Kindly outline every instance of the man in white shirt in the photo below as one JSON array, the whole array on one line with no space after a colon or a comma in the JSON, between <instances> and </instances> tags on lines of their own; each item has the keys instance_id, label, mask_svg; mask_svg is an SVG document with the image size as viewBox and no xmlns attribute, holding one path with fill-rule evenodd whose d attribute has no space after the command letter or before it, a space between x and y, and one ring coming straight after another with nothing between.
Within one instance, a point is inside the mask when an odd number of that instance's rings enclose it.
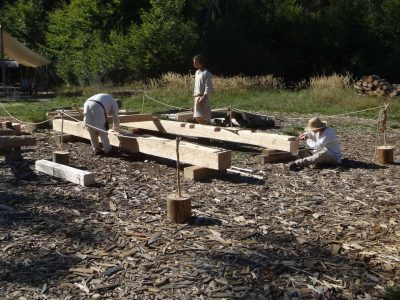
<instances>
[{"instance_id":1,"label":"man in white shirt","mask_svg":"<svg viewBox=\"0 0 400 300\"><path fill-rule=\"evenodd\" d=\"M201 55L196 55L193 59L193 65L197 70L195 76L195 82L193 95L194 99L193 116L197 123L204 124L209 124L211 117L211 112L210 95L212 91L212 75L205 67L205 58Z\"/></svg>"},{"instance_id":2,"label":"man in white shirt","mask_svg":"<svg viewBox=\"0 0 400 300\"><path fill-rule=\"evenodd\" d=\"M101 94L97 94L87 99L84 104L84 126L89 131L91 143L93 150L96 155L102 154L102 152L106 154L110 152L112 148L108 136L108 129L107 115L112 114L114 124L113 129L118 132L119 124L119 119L118 115L121 102L115 100L111 95L102 93ZM99 141L99 136L103 147L102 151Z\"/></svg>"},{"instance_id":3,"label":"man in white shirt","mask_svg":"<svg viewBox=\"0 0 400 300\"><path fill-rule=\"evenodd\" d=\"M305 140L307 144L312 150L312 155L295 161L288 164L289 169L295 171L300 170L309 165L334 165L341 164L341 158L342 154L339 142L333 129L327 126L326 121L321 121L318 117L313 117L308 122L305 132L299 135L300 140Z\"/></svg>"}]
</instances>

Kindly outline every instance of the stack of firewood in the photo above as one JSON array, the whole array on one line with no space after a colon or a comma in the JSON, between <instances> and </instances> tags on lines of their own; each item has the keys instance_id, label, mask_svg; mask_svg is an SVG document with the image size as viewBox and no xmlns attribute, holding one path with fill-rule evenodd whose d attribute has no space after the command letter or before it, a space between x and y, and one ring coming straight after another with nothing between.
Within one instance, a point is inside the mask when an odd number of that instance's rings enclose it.
<instances>
[{"instance_id":1,"label":"stack of firewood","mask_svg":"<svg viewBox=\"0 0 400 300\"><path fill-rule=\"evenodd\" d=\"M357 91L358 94L364 94L372 96L379 96L394 97L400 94L400 86L395 84L393 85L389 83L384 79L382 79L377 75L367 75L369 76L364 76L359 80L355 81L354 87Z\"/></svg>"}]
</instances>

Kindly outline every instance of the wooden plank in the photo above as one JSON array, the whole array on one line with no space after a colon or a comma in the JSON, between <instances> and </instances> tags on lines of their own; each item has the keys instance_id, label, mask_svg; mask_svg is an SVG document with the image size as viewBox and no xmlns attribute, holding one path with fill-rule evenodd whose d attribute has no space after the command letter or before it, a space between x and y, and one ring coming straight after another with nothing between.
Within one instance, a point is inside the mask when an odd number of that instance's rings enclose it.
<instances>
[{"instance_id":1,"label":"wooden plank","mask_svg":"<svg viewBox=\"0 0 400 300\"><path fill-rule=\"evenodd\" d=\"M49 161L45 160L37 160L35 163L35 168L36 170L61 179L65 180L84 186L89 186L95 183L94 177L94 173L78 169L68 166Z\"/></svg>"},{"instance_id":2,"label":"wooden plank","mask_svg":"<svg viewBox=\"0 0 400 300\"><path fill-rule=\"evenodd\" d=\"M193 112L191 111L183 111L185 112L180 112L175 114L176 117L176 121L183 122L187 121L188 119L192 119L193 117ZM216 108L211 110L212 114L214 113L218 115L219 115L222 113L226 113L228 112L228 108Z\"/></svg>"},{"instance_id":3,"label":"wooden plank","mask_svg":"<svg viewBox=\"0 0 400 300\"><path fill-rule=\"evenodd\" d=\"M252 145L280 150L297 154L299 149L299 142L297 138L293 136L273 134L262 132L254 132L250 130L243 130L231 128L217 127L206 125L188 123L163 120L155 120L153 121L135 122L121 123L121 126L129 127L161 132L170 134L195 137L207 138L225 141Z\"/></svg>"},{"instance_id":4,"label":"wooden plank","mask_svg":"<svg viewBox=\"0 0 400 300\"><path fill-rule=\"evenodd\" d=\"M36 145L36 139L35 137L27 136L0 136L0 145L3 147L12 147L31 146Z\"/></svg>"},{"instance_id":5,"label":"wooden plank","mask_svg":"<svg viewBox=\"0 0 400 300\"><path fill-rule=\"evenodd\" d=\"M262 164L269 163L278 163L291 161L295 159L296 157L291 154L293 153L287 152L281 152L279 153L271 153L267 155L258 155L257 158L258 163Z\"/></svg>"},{"instance_id":6,"label":"wooden plank","mask_svg":"<svg viewBox=\"0 0 400 300\"><path fill-rule=\"evenodd\" d=\"M7 128L5 129L0 129L0 136L10 136L17 135L16 131L12 129Z\"/></svg>"},{"instance_id":7,"label":"wooden plank","mask_svg":"<svg viewBox=\"0 0 400 300\"><path fill-rule=\"evenodd\" d=\"M150 114L120 114L119 116L120 122L129 122L146 121L150 121L154 119L154 116ZM67 111L64 116L64 120L66 120L77 121L75 120L83 121L83 116L79 115L78 113L74 111L73 113L68 113ZM113 120L112 116L108 116L108 122L112 124ZM49 117L57 115L52 113Z\"/></svg>"},{"instance_id":8,"label":"wooden plank","mask_svg":"<svg viewBox=\"0 0 400 300\"><path fill-rule=\"evenodd\" d=\"M155 156L173 160L176 160L176 141L162 138L150 137L137 137L125 135L119 135L109 134L110 144L120 148L125 151L134 153L139 152ZM225 170L231 166L231 151L223 149L219 149L202 146L186 142L181 142L179 147L180 155L180 161L183 163L219 170ZM66 120L64 122L64 133L75 135L86 139L90 139L88 131L84 129L80 123ZM53 129L57 131L61 130L61 119L57 119L53 121Z\"/></svg>"}]
</instances>

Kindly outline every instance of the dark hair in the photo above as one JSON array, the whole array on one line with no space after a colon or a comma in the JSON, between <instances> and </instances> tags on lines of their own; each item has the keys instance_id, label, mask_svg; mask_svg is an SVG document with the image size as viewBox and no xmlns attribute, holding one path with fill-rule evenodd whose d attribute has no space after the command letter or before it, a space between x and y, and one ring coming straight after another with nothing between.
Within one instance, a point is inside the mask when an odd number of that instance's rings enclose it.
<instances>
[{"instance_id":1,"label":"dark hair","mask_svg":"<svg viewBox=\"0 0 400 300\"><path fill-rule=\"evenodd\" d=\"M194 56L193 59L193 60L198 61L201 65L205 66L206 64L206 60L204 56L200 54L198 54Z\"/></svg>"}]
</instances>

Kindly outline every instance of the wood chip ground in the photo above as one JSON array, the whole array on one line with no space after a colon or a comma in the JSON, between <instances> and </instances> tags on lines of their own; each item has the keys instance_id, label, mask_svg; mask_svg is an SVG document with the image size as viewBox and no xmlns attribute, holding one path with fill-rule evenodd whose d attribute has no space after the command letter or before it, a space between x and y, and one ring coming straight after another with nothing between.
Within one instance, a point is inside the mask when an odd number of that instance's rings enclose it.
<instances>
[{"instance_id":1,"label":"wood chip ground","mask_svg":"<svg viewBox=\"0 0 400 300\"><path fill-rule=\"evenodd\" d=\"M178 225L169 223L166 218L166 196L175 192L175 163L141 155L118 154L114 157L93 157L89 143L71 143L64 146L71 151L70 166L95 172L96 186L83 187L33 171L37 159L50 159L57 147L48 143L52 131L37 133L37 145L24 148L22 162L0 162L0 298L5 299L380 299L386 288L399 284L400 272L400 191L400 167L398 163L386 166L375 165L373 158L376 141L376 130L373 121L357 119L338 120L336 127L346 159L341 167L330 169L309 168L299 172L289 172L282 163L259 166L256 162L256 150L235 151L232 162L235 166L254 169L262 180L236 174L223 174L201 182L182 181L182 191L192 196L193 217L190 224ZM285 118L285 126L303 126L307 119ZM394 129L390 131L390 141L399 149L399 131Z\"/></svg>"}]
</instances>

